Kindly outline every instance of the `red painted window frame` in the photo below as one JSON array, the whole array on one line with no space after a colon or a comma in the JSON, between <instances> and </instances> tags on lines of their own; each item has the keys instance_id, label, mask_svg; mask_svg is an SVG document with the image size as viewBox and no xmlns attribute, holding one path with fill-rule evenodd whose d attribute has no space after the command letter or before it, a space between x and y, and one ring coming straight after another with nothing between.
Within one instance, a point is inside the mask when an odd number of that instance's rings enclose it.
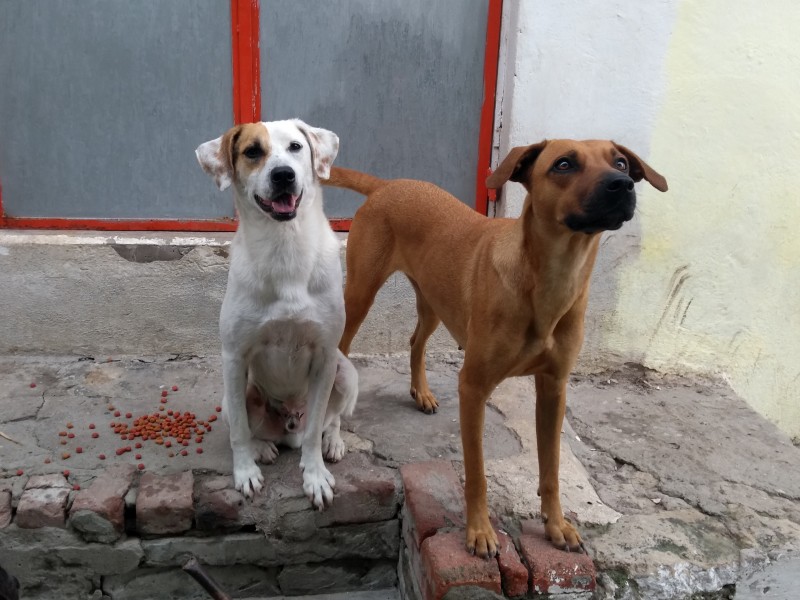
<instances>
[{"instance_id":1,"label":"red painted window frame","mask_svg":"<svg viewBox=\"0 0 800 600\"><path fill-rule=\"evenodd\" d=\"M261 103L259 36L259 21L260 5L259 0L231 0L232 64L234 123L240 123L260 121ZM236 220L232 218L201 220L153 219L87 219L7 216L3 210L2 185L0 181L0 229L40 229L126 231L174 231L219 232L236 231ZM478 212L487 215L489 196L485 181L491 158L502 8L503 0L489 0L484 65L484 96L480 117L478 160L475 207ZM334 219L329 220L334 231L349 231L351 219Z\"/></svg>"}]
</instances>

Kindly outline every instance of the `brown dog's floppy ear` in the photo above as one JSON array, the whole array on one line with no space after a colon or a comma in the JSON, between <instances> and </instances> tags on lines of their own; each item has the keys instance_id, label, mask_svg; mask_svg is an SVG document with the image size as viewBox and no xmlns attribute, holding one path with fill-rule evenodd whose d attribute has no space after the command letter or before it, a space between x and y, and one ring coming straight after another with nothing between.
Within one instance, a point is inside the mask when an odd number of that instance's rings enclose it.
<instances>
[{"instance_id":1,"label":"brown dog's floppy ear","mask_svg":"<svg viewBox=\"0 0 800 600\"><path fill-rule=\"evenodd\" d=\"M298 128L305 136L310 146L312 158L313 167L318 177L324 180L329 179L330 175L330 169L334 160L338 153L339 143L339 139L337 135L329 130L312 127L299 119L292 120Z\"/></svg>"},{"instance_id":2,"label":"brown dog's floppy ear","mask_svg":"<svg viewBox=\"0 0 800 600\"><path fill-rule=\"evenodd\" d=\"M233 157L233 148L241 132L241 126L235 126L219 138L201 144L195 151L197 159L204 171L213 177L219 189L225 191L232 183L234 174Z\"/></svg>"},{"instance_id":3,"label":"brown dog's floppy ear","mask_svg":"<svg viewBox=\"0 0 800 600\"><path fill-rule=\"evenodd\" d=\"M667 180L653 169L633 152L627 148L615 142L612 142L619 151L626 156L629 162L630 170L630 177L637 182L644 179L650 183L653 187L662 192L666 192L668 188Z\"/></svg>"},{"instance_id":4,"label":"brown dog's floppy ear","mask_svg":"<svg viewBox=\"0 0 800 600\"><path fill-rule=\"evenodd\" d=\"M492 189L500 189L506 181L510 181L519 182L528 187L528 172L538 156L547 144L547 139L534 145L516 147L512 149L492 174L487 178L486 183L487 188Z\"/></svg>"}]
</instances>

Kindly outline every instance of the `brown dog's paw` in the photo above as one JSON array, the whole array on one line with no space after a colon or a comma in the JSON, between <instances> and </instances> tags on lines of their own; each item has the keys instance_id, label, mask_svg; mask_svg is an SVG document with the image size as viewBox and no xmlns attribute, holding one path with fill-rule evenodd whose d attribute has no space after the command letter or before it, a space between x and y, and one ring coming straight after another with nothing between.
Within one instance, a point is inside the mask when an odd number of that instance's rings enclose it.
<instances>
[{"instance_id":1,"label":"brown dog's paw","mask_svg":"<svg viewBox=\"0 0 800 600\"><path fill-rule=\"evenodd\" d=\"M570 523L562 518L559 523L554 520L549 520L545 522L545 536L555 547L568 552L585 552L582 539L575 527Z\"/></svg>"},{"instance_id":2,"label":"brown dog's paw","mask_svg":"<svg viewBox=\"0 0 800 600\"><path fill-rule=\"evenodd\" d=\"M478 528L467 526L466 535L466 548L469 553L484 558L489 558L497 556L498 539L496 533L487 519L485 524Z\"/></svg>"},{"instance_id":3,"label":"brown dog's paw","mask_svg":"<svg viewBox=\"0 0 800 600\"><path fill-rule=\"evenodd\" d=\"M438 402L430 390L418 390L413 387L410 390L410 394L415 401L419 410L428 414L436 413L438 409Z\"/></svg>"}]
</instances>

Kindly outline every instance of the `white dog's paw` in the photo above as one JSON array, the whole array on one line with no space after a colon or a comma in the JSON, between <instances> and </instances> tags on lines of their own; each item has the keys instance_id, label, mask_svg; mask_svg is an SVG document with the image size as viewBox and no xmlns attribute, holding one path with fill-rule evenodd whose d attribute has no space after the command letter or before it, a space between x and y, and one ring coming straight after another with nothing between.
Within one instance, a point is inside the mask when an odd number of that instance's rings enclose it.
<instances>
[{"instance_id":1,"label":"white dog's paw","mask_svg":"<svg viewBox=\"0 0 800 600\"><path fill-rule=\"evenodd\" d=\"M325 459L330 462L338 462L343 458L346 452L346 446L340 435L338 428L323 432L322 441L322 452Z\"/></svg>"},{"instance_id":2,"label":"white dog's paw","mask_svg":"<svg viewBox=\"0 0 800 600\"><path fill-rule=\"evenodd\" d=\"M306 466L303 473L303 489L305 494L316 508L321 511L333 502L333 489L335 486L335 480L333 476L321 462L315 467Z\"/></svg>"},{"instance_id":3,"label":"white dog's paw","mask_svg":"<svg viewBox=\"0 0 800 600\"><path fill-rule=\"evenodd\" d=\"M256 456L256 460L265 464L269 464L273 463L279 454L279 452L276 446L273 442L265 440L253 439L253 448Z\"/></svg>"},{"instance_id":4,"label":"white dog's paw","mask_svg":"<svg viewBox=\"0 0 800 600\"><path fill-rule=\"evenodd\" d=\"M251 497L262 490L264 478L252 455L248 452L244 451L239 452L234 452L234 463L233 472L235 488L247 497Z\"/></svg>"}]
</instances>

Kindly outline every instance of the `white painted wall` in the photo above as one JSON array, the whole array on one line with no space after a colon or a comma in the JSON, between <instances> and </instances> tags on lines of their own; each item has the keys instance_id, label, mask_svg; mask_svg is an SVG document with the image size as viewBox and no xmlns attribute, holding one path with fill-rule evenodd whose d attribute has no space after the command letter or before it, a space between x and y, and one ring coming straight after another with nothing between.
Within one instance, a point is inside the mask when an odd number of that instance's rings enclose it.
<instances>
[{"instance_id":1,"label":"white painted wall","mask_svg":"<svg viewBox=\"0 0 800 600\"><path fill-rule=\"evenodd\" d=\"M632 2L628 0L592 0L581 2L549 2L541 0L505 0L504 5L505 29L502 42L508 45L498 119L500 156L514 146L531 144L546 138L612 138L644 156L649 152L651 131L664 94L664 64L678 2L674 0ZM504 216L518 216L525 191L518 185L504 190L498 214Z\"/></svg>"},{"instance_id":2,"label":"white painted wall","mask_svg":"<svg viewBox=\"0 0 800 600\"><path fill-rule=\"evenodd\" d=\"M800 439L800 237L796 232L800 209L800 52L796 24L800 22L800 4L792 0L776 0L768 5L756 0L670 0L562 2L507 0L504 4L506 61L498 107L497 155L502 156L513 146L530 144L549 137L611 138L635 150L668 179L670 191L663 195L640 183L637 217L619 231L605 235L595 273L580 369L602 368L623 361L634 361L663 371L722 375L757 410ZM522 187L511 184L504 192L496 214L516 217L524 196Z\"/></svg>"}]
</instances>

